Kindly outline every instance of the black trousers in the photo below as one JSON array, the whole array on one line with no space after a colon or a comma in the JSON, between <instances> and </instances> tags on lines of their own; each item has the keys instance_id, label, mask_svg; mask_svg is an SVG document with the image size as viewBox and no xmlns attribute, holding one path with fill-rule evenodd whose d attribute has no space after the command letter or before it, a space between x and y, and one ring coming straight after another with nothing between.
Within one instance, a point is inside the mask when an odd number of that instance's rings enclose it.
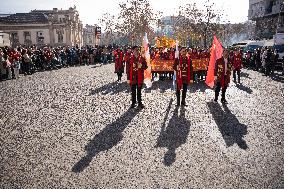
<instances>
[{"instance_id":1,"label":"black trousers","mask_svg":"<svg viewBox=\"0 0 284 189\"><path fill-rule=\"evenodd\" d=\"M221 83L219 80L216 84L215 91L215 100L218 100L219 95L221 88ZM222 87L222 96L221 100L225 100L225 95L227 88L227 87L226 85L223 89Z\"/></svg>"},{"instance_id":2,"label":"black trousers","mask_svg":"<svg viewBox=\"0 0 284 189\"><path fill-rule=\"evenodd\" d=\"M118 80L116 81L121 81L122 76L122 72L120 71L117 72Z\"/></svg>"},{"instance_id":3,"label":"black trousers","mask_svg":"<svg viewBox=\"0 0 284 189\"><path fill-rule=\"evenodd\" d=\"M139 86L136 84L132 84L131 88L132 104L136 104L136 96L137 98L138 104L142 104L142 96L141 92L142 88L142 84L141 86Z\"/></svg>"},{"instance_id":4,"label":"black trousers","mask_svg":"<svg viewBox=\"0 0 284 189\"><path fill-rule=\"evenodd\" d=\"M233 76L235 83L236 81L236 74L237 72L238 80L239 84L240 82L240 69L235 69L237 70L233 70Z\"/></svg>"},{"instance_id":5,"label":"black trousers","mask_svg":"<svg viewBox=\"0 0 284 189\"><path fill-rule=\"evenodd\" d=\"M265 71L265 75L268 76L270 75L271 71L271 62L266 62Z\"/></svg>"},{"instance_id":6,"label":"black trousers","mask_svg":"<svg viewBox=\"0 0 284 189\"><path fill-rule=\"evenodd\" d=\"M117 72L117 81L121 81L122 75L122 73L121 72Z\"/></svg>"},{"instance_id":7,"label":"black trousers","mask_svg":"<svg viewBox=\"0 0 284 189\"><path fill-rule=\"evenodd\" d=\"M184 104L185 104L185 100L187 91L187 84L183 84L182 99L181 103ZM177 87L176 93L177 99L177 104L180 104L180 89L179 91Z\"/></svg>"}]
</instances>

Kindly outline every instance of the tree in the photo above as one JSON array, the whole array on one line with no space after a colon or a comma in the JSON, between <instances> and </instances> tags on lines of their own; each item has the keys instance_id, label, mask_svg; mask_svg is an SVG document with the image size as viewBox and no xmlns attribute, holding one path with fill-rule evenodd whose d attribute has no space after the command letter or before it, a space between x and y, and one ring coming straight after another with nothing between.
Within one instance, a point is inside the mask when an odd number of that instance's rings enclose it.
<instances>
[{"instance_id":1,"label":"tree","mask_svg":"<svg viewBox=\"0 0 284 189\"><path fill-rule=\"evenodd\" d=\"M123 37L127 38L130 43L130 41L134 44L140 43L143 36L144 36L145 32L147 32L150 38L154 38L154 27L158 25L158 22L160 17L160 13L154 12L149 2L149 0L127 0L127 1L119 4L120 8L120 12L118 16L118 21L115 27L120 36Z\"/></svg>"},{"instance_id":2,"label":"tree","mask_svg":"<svg viewBox=\"0 0 284 189\"><path fill-rule=\"evenodd\" d=\"M220 23L219 25L220 20L223 15L222 11L216 10L214 6L215 4L210 1L211 0L206 0L205 4L204 5L204 9L199 9L196 4L196 3L187 4L179 7L179 12L177 20L175 24L174 29L177 34L178 35L182 35L184 39L185 38L190 37L192 43L196 42L196 41L200 43L201 39L203 39L203 46L206 47L208 46L208 36L212 37L212 36L220 30Z\"/></svg>"},{"instance_id":3,"label":"tree","mask_svg":"<svg viewBox=\"0 0 284 189\"><path fill-rule=\"evenodd\" d=\"M114 15L110 15L109 13L104 13L106 14L103 14L101 19L99 19L99 21L100 25L104 27L104 33L101 40L103 44L109 44L114 42L115 38L115 27L116 23L115 22L116 20Z\"/></svg>"}]
</instances>

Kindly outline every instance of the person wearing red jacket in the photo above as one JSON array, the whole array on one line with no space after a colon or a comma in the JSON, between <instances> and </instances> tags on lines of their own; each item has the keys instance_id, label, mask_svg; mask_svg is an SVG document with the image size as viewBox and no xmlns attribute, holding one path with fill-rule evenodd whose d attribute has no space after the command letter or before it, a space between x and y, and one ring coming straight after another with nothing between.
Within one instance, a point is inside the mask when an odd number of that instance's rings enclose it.
<instances>
[{"instance_id":1,"label":"person wearing red jacket","mask_svg":"<svg viewBox=\"0 0 284 189\"><path fill-rule=\"evenodd\" d=\"M235 84L236 82L236 72L238 76L238 83L240 83L240 74L243 62L242 64L242 56L240 52L241 51L236 51L233 57L233 76Z\"/></svg>"},{"instance_id":2,"label":"person wearing red jacket","mask_svg":"<svg viewBox=\"0 0 284 189\"><path fill-rule=\"evenodd\" d=\"M45 63L46 67L50 68L51 70L52 68L51 69L52 66L52 60L51 62L52 57L52 53L50 49L48 48L46 48L44 52Z\"/></svg>"},{"instance_id":3,"label":"person wearing red jacket","mask_svg":"<svg viewBox=\"0 0 284 189\"><path fill-rule=\"evenodd\" d=\"M124 60L126 68L126 74L129 75L129 71L130 65L129 67L130 63L130 58L132 55L132 50L130 46L127 48L127 51L124 56Z\"/></svg>"},{"instance_id":4,"label":"person wearing red jacket","mask_svg":"<svg viewBox=\"0 0 284 189\"><path fill-rule=\"evenodd\" d=\"M144 72L147 68L147 64L145 58L141 56L139 50L138 51L138 46L134 46L133 49L133 53L130 57L128 68L129 72L127 74L127 80L131 87L131 93L132 101L131 108L135 108L136 102L136 91L137 93L138 108L144 108L144 106L142 103L142 97L141 93L142 87L144 80Z\"/></svg>"},{"instance_id":5,"label":"person wearing red jacket","mask_svg":"<svg viewBox=\"0 0 284 189\"><path fill-rule=\"evenodd\" d=\"M13 54L13 61L14 65L13 63L14 69L14 76L17 80L19 77L19 72L21 65L21 61L20 63L21 57L21 53L17 50L15 50Z\"/></svg>"},{"instance_id":6,"label":"person wearing red jacket","mask_svg":"<svg viewBox=\"0 0 284 189\"><path fill-rule=\"evenodd\" d=\"M187 87L189 83L193 83L193 71L192 62L190 56L187 56L187 52L185 47L184 47L180 49L180 54L179 58L175 58L175 61L173 67L177 74L176 75L177 88L176 92L177 100L177 106L180 106L180 90L183 89L182 94L182 99L181 104L182 106L186 106L185 99L186 97Z\"/></svg>"},{"instance_id":7,"label":"person wearing red jacket","mask_svg":"<svg viewBox=\"0 0 284 189\"><path fill-rule=\"evenodd\" d=\"M214 72L216 86L215 87L215 97L214 102L217 102L218 100L219 93L222 87L222 95L221 102L223 103L227 103L225 96L226 90L230 82L231 71L232 67L232 63L230 62L229 53L227 49L224 49L223 54L221 58L217 59Z\"/></svg>"},{"instance_id":8,"label":"person wearing red jacket","mask_svg":"<svg viewBox=\"0 0 284 189\"><path fill-rule=\"evenodd\" d=\"M116 49L118 50L114 52L115 60L115 73L117 74L118 78L118 80L116 81L120 82L122 77L122 75L124 71L124 67L123 60L124 56L123 52L119 49Z\"/></svg>"}]
</instances>

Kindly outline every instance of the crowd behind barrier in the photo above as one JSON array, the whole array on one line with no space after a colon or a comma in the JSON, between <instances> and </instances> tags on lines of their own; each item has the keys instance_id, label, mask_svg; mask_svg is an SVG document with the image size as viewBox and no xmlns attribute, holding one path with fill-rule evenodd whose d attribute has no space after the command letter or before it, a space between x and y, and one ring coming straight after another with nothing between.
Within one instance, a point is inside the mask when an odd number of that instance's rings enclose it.
<instances>
[{"instance_id":1,"label":"crowd behind barrier","mask_svg":"<svg viewBox=\"0 0 284 189\"><path fill-rule=\"evenodd\" d=\"M78 46L69 46L57 47L45 46L40 48L35 46L19 46L15 48L5 47L0 49L0 80L18 79L20 74L29 75L39 71L51 70L65 67L85 65L96 64L106 64L112 62L114 62L117 50L120 49L125 56L128 50L131 54L131 46L124 46L110 45L108 46L87 46L79 48ZM268 48L261 49L259 48L252 52L242 52L241 50L235 49L230 50L230 58L234 57L237 50L243 55L243 67L257 71L263 72L267 76L268 76L274 73L276 65L279 59L279 56L276 50L272 50ZM175 48L153 47L150 47L150 57L152 62L159 60L162 62L168 62L175 59ZM187 51L192 60L196 60L207 59L209 62L210 54L210 49L192 48L187 48ZM153 78L159 76L160 79L168 78L172 80L173 76L172 71L157 72L153 70L152 74ZM206 76L206 70L195 71L195 80L199 79L204 80ZM284 74L284 56L283 58L281 68L283 70L282 74Z\"/></svg>"}]
</instances>

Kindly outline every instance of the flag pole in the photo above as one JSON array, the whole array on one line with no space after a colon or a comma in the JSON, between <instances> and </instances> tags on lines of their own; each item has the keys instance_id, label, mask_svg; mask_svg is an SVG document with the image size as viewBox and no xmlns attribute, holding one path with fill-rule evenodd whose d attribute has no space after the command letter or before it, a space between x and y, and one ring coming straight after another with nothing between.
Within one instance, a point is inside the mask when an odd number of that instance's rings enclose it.
<instances>
[{"instance_id":1,"label":"flag pole","mask_svg":"<svg viewBox=\"0 0 284 189\"><path fill-rule=\"evenodd\" d=\"M175 91L176 90L176 86L177 74L175 70L174 70L173 85L173 90ZM178 46L179 42L180 41L176 40L176 45L175 58L179 59L179 51Z\"/></svg>"}]
</instances>

